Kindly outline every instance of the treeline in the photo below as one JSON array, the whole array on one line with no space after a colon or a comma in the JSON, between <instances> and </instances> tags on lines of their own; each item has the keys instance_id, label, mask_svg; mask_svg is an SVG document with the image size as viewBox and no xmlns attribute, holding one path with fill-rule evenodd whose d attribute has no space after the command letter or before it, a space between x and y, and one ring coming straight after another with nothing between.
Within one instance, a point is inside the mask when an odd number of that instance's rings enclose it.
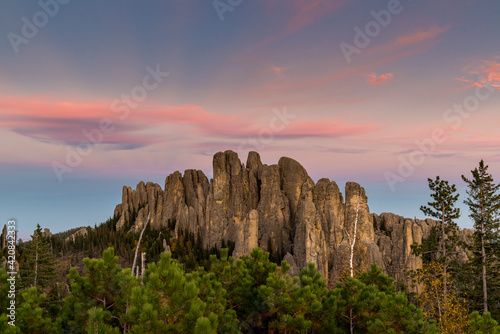
<instances>
[{"instance_id":1,"label":"treeline","mask_svg":"<svg viewBox=\"0 0 500 334\"><path fill-rule=\"evenodd\" d=\"M35 283L45 290L49 288L44 282L56 281L65 282L70 269L75 266L81 274L83 267L83 259L87 257L92 258L100 257L107 248L113 247L122 267L131 267L137 246L140 233L131 229L131 224L117 229L117 223L120 217L114 217L93 228L87 227L85 233L74 233L81 229L77 229L46 236L39 225L32 236L32 240L19 243L16 250L16 256L21 274L19 283L21 288L33 285L35 272L44 277L43 271L47 268L50 273L46 279L41 279L41 285ZM149 223L145 228L138 251L139 254L143 252L147 254L146 262L158 262L161 253L167 249L171 252L173 258L178 259L188 273L200 266L210 267L210 255L214 254L220 256L220 248L228 248L229 256L234 251L235 243L231 241L222 240L221 247L214 246L208 249L204 248L201 237L197 236L185 229L175 230L176 220L169 220L167 226L153 229ZM3 249L0 258L7 258L7 249Z\"/></svg>"},{"instance_id":2,"label":"treeline","mask_svg":"<svg viewBox=\"0 0 500 334\"><path fill-rule=\"evenodd\" d=\"M392 279L375 266L355 278L348 278L333 289L327 289L325 282L312 264L302 270L297 278L288 275L289 265L284 261L279 266L269 260L269 254L257 248L248 256L244 256L235 261L228 253L227 249L221 250L220 259L215 254L210 257L210 271L201 267L189 273L185 271L182 264L165 251L158 262L150 264L144 278L132 276L129 268L124 269L119 264L112 247L103 253L102 258L84 260L85 270L81 276L73 267L68 276L69 293L59 304L47 301L49 297L34 286L18 292L16 315L16 327L8 325L6 311L8 300L2 299L0 322L1 333L187 333L388 333L440 333L439 325L435 319L426 319L425 312L408 302L408 297L402 292L396 293ZM461 332L497 333L500 329L488 313L481 315L475 312L467 316L467 324ZM7 291L5 270L0 268L1 292L5 296Z\"/></svg>"}]
</instances>

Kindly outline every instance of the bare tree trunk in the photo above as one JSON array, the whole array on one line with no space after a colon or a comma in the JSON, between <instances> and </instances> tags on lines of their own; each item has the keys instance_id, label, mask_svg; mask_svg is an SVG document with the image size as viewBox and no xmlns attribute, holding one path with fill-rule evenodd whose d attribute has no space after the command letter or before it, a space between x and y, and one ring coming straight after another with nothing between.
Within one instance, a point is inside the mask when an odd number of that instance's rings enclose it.
<instances>
[{"instance_id":1,"label":"bare tree trunk","mask_svg":"<svg viewBox=\"0 0 500 334\"><path fill-rule=\"evenodd\" d=\"M141 232L138 242L135 252L134 259L132 266L132 270L131 274L133 278L134 275L134 272L136 265L137 256L139 247L140 247L140 243L144 232L149 222L151 213L150 214L149 212L147 221L144 227ZM128 314L129 308L129 304L128 295L127 297L126 314ZM128 325L127 323L124 327L123 332L125 334L128 330Z\"/></svg>"},{"instance_id":2,"label":"bare tree trunk","mask_svg":"<svg viewBox=\"0 0 500 334\"><path fill-rule=\"evenodd\" d=\"M438 305L438 311L439 321L439 325L441 329L442 332L443 330L442 317L441 306L439 294L439 290L438 292L437 288L433 288L435 289L435 294ZM438 277L437 279L439 279Z\"/></svg>"},{"instance_id":3,"label":"bare tree trunk","mask_svg":"<svg viewBox=\"0 0 500 334\"><path fill-rule=\"evenodd\" d=\"M442 240L442 249L444 261L443 266L443 285L444 303L446 306L447 296L447 264L446 251L445 230L445 212L444 201L442 204L442 222L441 226Z\"/></svg>"},{"instance_id":4,"label":"bare tree trunk","mask_svg":"<svg viewBox=\"0 0 500 334\"><path fill-rule=\"evenodd\" d=\"M347 236L348 236L350 248L350 277L353 278L354 276L353 264L354 248L356 240L357 232L357 227L359 211L359 194L358 197L356 209L356 215L354 225L353 237L351 241L351 239L350 234L346 231ZM354 323L352 308L349 311L350 333L353 334L354 332Z\"/></svg>"},{"instance_id":5,"label":"bare tree trunk","mask_svg":"<svg viewBox=\"0 0 500 334\"><path fill-rule=\"evenodd\" d=\"M352 307L350 310L350 333L353 334L354 332L354 326L353 322Z\"/></svg>"},{"instance_id":6,"label":"bare tree trunk","mask_svg":"<svg viewBox=\"0 0 500 334\"><path fill-rule=\"evenodd\" d=\"M142 252L141 257L141 279L141 285L144 285L145 271L146 256L146 252Z\"/></svg>"},{"instance_id":7,"label":"bare tree trunk","mask_svg":"<svg viewBox=\"0 0 500 334\"><path fill-rule=\"evenodd\" d=\"M487 290L486 271L486 259L484 243L484 238L482 235L481 239L482 249L481 247L482 257L482 274L483 286L484 312L488 312L488 301Z\"/></svg>"},{"instance_id":8,"label":"bare tree trunk","mask_svg":"<svg viewBox=\"0 0 500 334\"><path fill-rule=\"evenodd\" d=\"M486 258L484 242L484 230L483 207L481 207L481 245L482 267L482 271L483 293L483 300L484 312L488 312L488 302L487 291L486 270Z\"/></svg>"},{"instance_id":9,"label":"bare tree trunk","mask_svg":"<svg viewBox=\"0 0 500 334\"><path fill-rule=\"evenodd\" d=\"M357 234L357 226L359 214L359 205L360 199L358 193L358 198L356 208L356 213L354 225L354 229L352 238L351 239L351 235L344 225L344 232L345 232L348 239L350 250L350 256L349 260L350 270L350 277L353 278L354 276L353 260L354 254L354 250ZM354 332L354 325L355 327L352 307L349 311L349 316L345 318L349 318L350 333L353 334Z\"/></svg>"},{"instance_id":10,"label":"bare tree trunk","mask_svg":"<svg viewBox=\"0 0 500 334\"><path fill-rule=\"evenodd\" d=\"M136 264L138 252L143 234L149 222L151 213L150 214L149 212L147 221L146 223L140 234L140 235L137 246L135 252L134 259L132 267L132 275L134 275L134 271L136 268Z\"/></svg>"},{"instance_id":11,"label":"bare tree trunk","mask_svg":"<svg viewBox=\"0 0 500 334\"><path fill-rule=\"evenodd\" d=\"M353 262L354 248L356 240L357 227L359 210L359 196L358 194L358 198L356 210L356 216L354 226L353 239L351 243L350 244L350 275L352 279L354 277L353 268Z\"/></svg>"}]
</instances>

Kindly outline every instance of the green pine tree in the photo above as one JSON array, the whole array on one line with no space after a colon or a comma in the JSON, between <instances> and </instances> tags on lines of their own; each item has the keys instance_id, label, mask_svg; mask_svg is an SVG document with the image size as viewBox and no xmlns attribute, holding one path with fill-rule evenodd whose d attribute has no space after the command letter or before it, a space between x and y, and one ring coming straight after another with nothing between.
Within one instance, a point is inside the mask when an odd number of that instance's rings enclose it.
<instances>
[{"instance_id":1,"label":"green pine tree","mask_svg":"<svg viewBox=\"0 0 500 334\"><path fill-rule=\"evenodd\" d=\"M348 277L344 283L338 283L337 289L329 291L329 295L325 300L327 314L322 332L328 333L439 333L435 323L424 322L423 312L408 302L407 296L402 292L396 293L393 279L382 273L382 269L373 264L370 270L361 274L358 279Z\"/></svg>"},{"instance_id":2,"label":"green pine tree","mask_svg":"<svg viewBox=\"0 0 500 334\"><path fill-rule=\"evenodd\" d=\"M213 324L212 323L209 318L203 317L201 317L197 319L195 328L194 329L194 334L217 334L217 329L216 331L217 326Z\"/></svg>"},{"instance_id":3,"label":"green pine tree","mask_svg":"<svg viewBox=\"0 0 500 334\"><path fill-rule=\"evenodd\" d=\"M105 317L105 312L102 308L92 307L88 312L88 318L87 325L85 329L86 334L119 334L120 332L118 328L111 327L104 322Z\"/></svg>"},{"instance_id":4,"label":"green pine tree","mask_svg":"<svg viewBox=\"0 0 500 334\"><path fill-rule=\"evenodd\" d=\"M65 298L63 310L64 327L66 331L73 333L82 333L85 329L88 318L87 311L94 307L100 307L105 310L110 312L105 313L104 322L109 325L117 327L119 325L117 319L121 319L126 312L126 293L127 289L123 289L124 282L126 277L122 269L117 263L118 257L114 255L114 249L110 248L103 252L103 258L90 260L89 258L84 258L85 270L85 276L78 275L76 268L72 268L68 276L70 288L70 295Z\"/></svg>"},{"instance_id":5,"label":"green pine tree","mask_svg":"<svg viewBox=\"0 0 500 334\"><path fill-rule=\"evenodd\" d=\"M489 312L485 312L482 316L476 310L469 315L470 323L468 332L475 334L481 334L485 333L490 334L500 334L500 326L497 321L494 320Z\"/></svg>"},{"instance_id":6,"label":"green pine tree","mask_svg":"<svg viewBox=\"0 0 500 334\"><path fill-rule=\"evenodd\" d=\"M478 167L471 171L473 179L469 179L462 175L462 179L467 183L468 188L467 193L469 197L463 202L469 206L470 216L474 222L474 235L473 242L470 246L473 256L471 260L472 269L476 272L481 272L480 286L482 287L482 308L483 312L489 312L489 302L491 302L491 293L489 299L489 292L493 291L498 292L499 286L494 286L498 281L498 273L500 269L499 263L500 227L500 192L499 194L500 184L494 184L492 175L488 173L488 166L481 160ZM496 308L500 307L497 303Z\"/></svg>"},{"instance_id":7,"label":"green pine tree","mask_svg":"<svg viewBox=\"0 0 500 334\"><path fill-rule=\"evenodd\" d=\"M55 259L51 252L50 242L49 242L48 238L43 235L42 230L38 223L37 227L32 236L32 238L26 251L23 255L25 261L20 267L21 280L24 287L34 286L38 288L45 288L53 284L56 278L55 265Z\"/></svg>"},{"instance_id":8,"label":"green pine tree","mask_svg":"<svg viewBox=\"0 0 500 334\"><path fill-rule=\"evenodd\" d=\"M18 320L15 325L20 328L22 333L38 334L57 333L61 333L61 318L57 318L54 322L47 314L47 310L41 307L46 298L35 286L25 289L20 292L21 296L21 301L16 311L16 319Z\"/></svg>"},{"instance_id":9,"label":"green pine tree","mask_svg":"<svg viewBox=\"0 0 500 334\"><path fill-rule=\"evenodd\" d=\"M236 313L232 310L226 310L225 290L220 285L215 274L206 272L201 269L191 273L185 273L182 264L172 258L171 253L163 253L159 262L150 264L144 285L133 288L129 312L130 319L134 319L130 333L154 333L177 332L188 333L199 332L204 329L209 333L215 332L222 333L237 333Z\"/></svg>"},{"instance_id":10,"label":"green pine tree","mask_svg":"<svg viewBox=\"0 0 500 334\"><path fill-rule=\"evenodd\" d=\"M436 249L439 261L443 263L443 275L444 295L446 301L447 287L447 274L450 263L456 254L455 250L458 243L457 231L458 227L454 220L460 218L460 210L454 207L459 195L455 194L456 188L455 184L450 185L448 181L442 180L437 176L435 181L428 179L429 187L432 192L431 195L433 202L428 202L428 206L421 206L420 209L425 215L441 220L439 244L439 249Z\"/></svg>"}]
</instances>

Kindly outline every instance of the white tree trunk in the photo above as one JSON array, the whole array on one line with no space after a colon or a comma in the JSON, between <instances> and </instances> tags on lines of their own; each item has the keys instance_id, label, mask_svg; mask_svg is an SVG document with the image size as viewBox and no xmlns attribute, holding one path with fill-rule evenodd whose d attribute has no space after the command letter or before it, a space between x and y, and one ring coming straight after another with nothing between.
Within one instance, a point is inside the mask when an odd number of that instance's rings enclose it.
<instances>
[{"instance_id":1,"label":"white tree trunk","mask_svg":"<svg viewBox=\"0 0 500 334\"><path fill-rule=\"evenodd\" d=\"M150 214L149 212L147 221L146 223L140 234L140 235L137 246L135 251L134 260L132 266L132 277L134 274L135 269L136 271L136 264L138 252L143 234L149 222L151 213Z\"/></svg>"},{"instance_id":2,"label":"white tree trunk","mask_svg":"<svg viewBox=\"0 0 500 334\"><path fill-rule=\"evenodd\" d=\"M131 274L133 278L134 275L134 271L136 267L136 263L138 251L143 234L149 222L151 213L150 214L149 212L147 221L144 227L141 232L138 242L135 252L134 259L132 266L132 270ZM128 314L129 308L129 302L127 298L126 313L127 314ZM128 330L128 325L127 323L124 327L123 332L124 333L126 333ZM137 267L137 278L139 269Z\"/></svg>"},{"instance_id":3,"label":"white tree trunk","mask_svg":"<svg viewBox=\"0 0 500 334\"><path fill-rule=\"evenodd\" d=\"M141 257L141 285L144 285L145 272L146 256L146 252L142 252Z\"/></svg>"}]
</instances>

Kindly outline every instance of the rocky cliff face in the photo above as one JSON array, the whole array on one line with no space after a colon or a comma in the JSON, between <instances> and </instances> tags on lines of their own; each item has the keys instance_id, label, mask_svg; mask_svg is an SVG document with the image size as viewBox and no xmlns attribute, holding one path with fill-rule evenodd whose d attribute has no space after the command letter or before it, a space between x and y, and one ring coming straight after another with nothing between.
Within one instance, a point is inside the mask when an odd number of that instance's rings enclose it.
<instances>
[{"instance_id":1,"label":"rocky cliff face","mask_svg":"<svg viewBox=\"0 0 500 334\"><path fill-rule=\"evenodd\" d=\"M345 199L336 182L321 178L316 184L308 175L307 171L295 160L283 156L276 165L264 165L257 152L250 152L244 166L235 152L227 151L215 154L213 161L213 179L209 180L201 170L186 170L183 175L179 172L174 172L166 178L164 190L157 184L140 182L134 191L129 187L123 187L122 203L115 208L115 216L119 218L118 227L139 230L146 221L150 211L152 226L168 226L169 221L176 221L174 233L184 228L200 237L205 247L221 246L222 239L235 242L235 257L247 254L256 246L286 259L292 266L292 274L313 261L326 279L334 280L344 274L348 267L350 246L357 216L356 245L354 249L354 259L357 269L364 269L373 262L384 268L392 277L403 279L403 271L421 267L421 259L411 254L410 245L429 236L431 228L437 223L431 220L411 220L389 213L378 215L370 213L364 189L356 183L348 182L345 187Z\"/></svg>"}]
</instances>

